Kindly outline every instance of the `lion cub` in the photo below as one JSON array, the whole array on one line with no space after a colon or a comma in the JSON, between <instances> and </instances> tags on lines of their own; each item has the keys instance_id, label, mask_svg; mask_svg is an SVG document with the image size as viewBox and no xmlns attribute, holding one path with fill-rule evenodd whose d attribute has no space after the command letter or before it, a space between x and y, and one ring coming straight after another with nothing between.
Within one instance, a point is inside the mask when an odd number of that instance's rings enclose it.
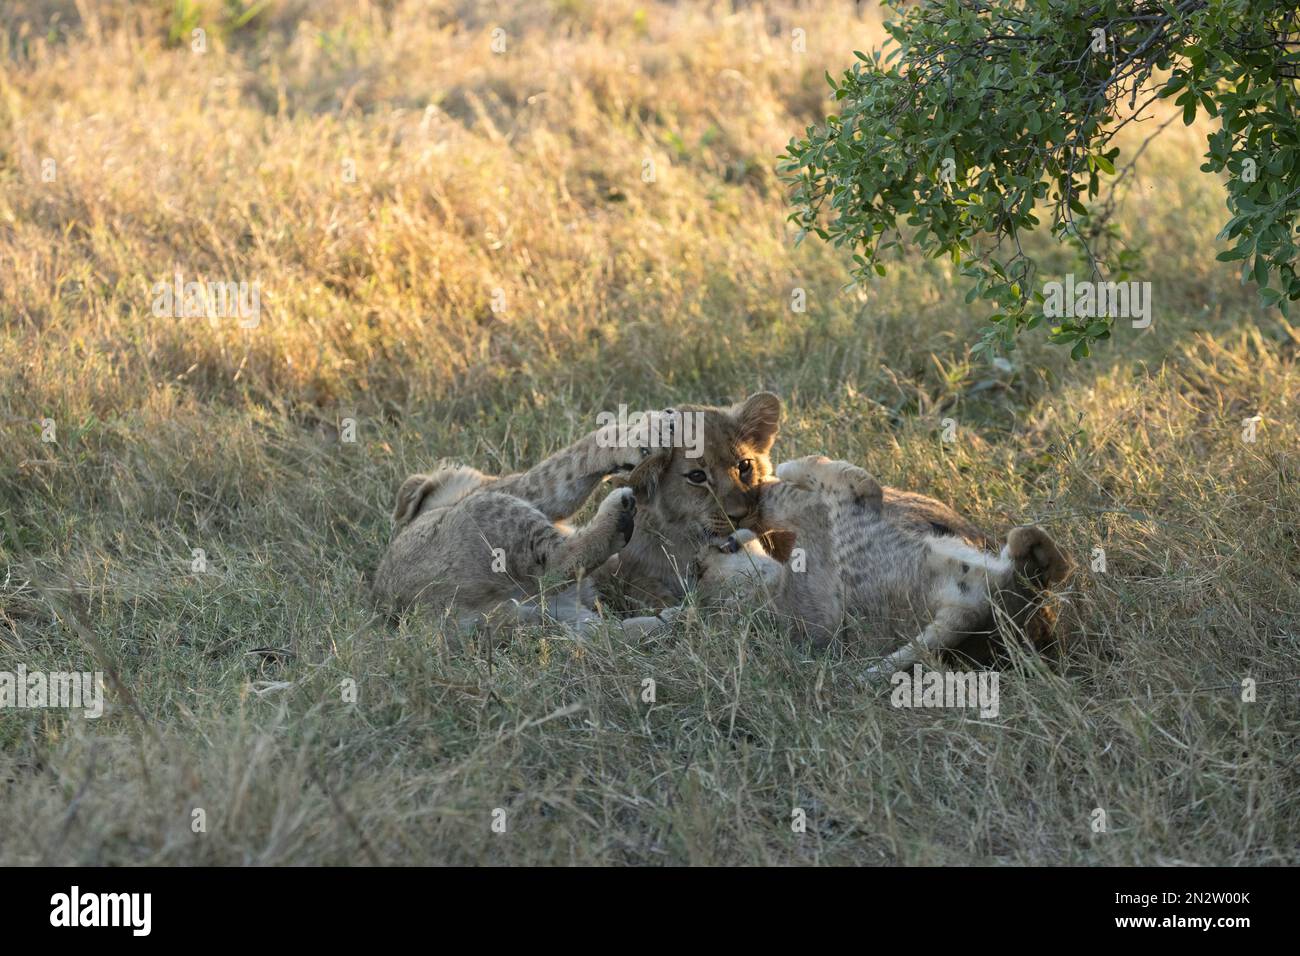
<instances>
[{"instance_id":1,"label":"lion cub","mask_svg":"<svg viewBox=\"0 0 1300 956\"><path fill-rule=\"evenodd\" d=\"M481 624L528 624L553 619L585 631L601 619L592 609L595 589L586 575L603 564L631 539L635 523L635 489L647 473L660 467L657 459L666 449L622 447L613 427L596 430L522 474L493 477L467 466L447 464L430 473L411 476L400 486L393 515L394 536L376 572L372 590L377 599L396 608L423 603L454 611L458 627L467 628ZM559 522L577 512L603 477L626 472L625 486L608 494L590 522L575 531ZM662 624L661 618L649 617L622 622L626 629L643 632Z\"/></svg>"},{"instance_id":2,"label":"lion cub","mask_svg":"<svg viewBox=\"0 0 1300 956\"><path fill-rule=\"evenodd\" d=\"M669 424L690 415L702 440L696 449L673 440L664 455L646 463L645 481L637 488L638 510L635 532L628 545L595 576L603 598L628 607L661 609L676 607L693 586L692 563L698 549L706 541L747 525L756 513L759 489L772 475L770 451L780 426L781 404L778 396L760 391L731 406L681 405L663 412Z\"/></svg>"},{"instance_id":3,"label":"lion cub","mask_svg":"<svg viewBox=\"0 0 1300 956\"><path fill-rule=\"evenodd\" d=\"M830 640L850 614L865 621L871 631L916 636L888 655L874 671L886 672L914 663L923 653L955 648L969 637L993 631L998 607L1035 640L1046 623L1039 614L1036 593L1066 578L1070 564L1041 527L1013 528L999 555L972 544L973 529L957 531L931 519L943 506L922 507L915 496L887 495L873 476L851 463L814 456L782 463L761 489L759 531L743 529L700 551L697 568L702 595L707 598L729 597L763 604L820 645ZM789 560L782 562L762 548L763 541L784 540Z\"/></svg>"}]
</instances>

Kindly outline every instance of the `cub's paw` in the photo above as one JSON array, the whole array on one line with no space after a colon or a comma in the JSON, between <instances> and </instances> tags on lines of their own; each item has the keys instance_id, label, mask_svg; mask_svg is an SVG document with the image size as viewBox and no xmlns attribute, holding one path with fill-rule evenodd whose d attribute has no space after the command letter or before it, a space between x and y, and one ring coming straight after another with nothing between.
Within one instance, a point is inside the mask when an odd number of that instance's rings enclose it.
<instances>
[{"instance_id":1,"label":"cub's paw","mask_svg":"<svg viewBox=\"0 0 1300 956\"><path fill-rule=\"evenodd\" d=\"M1039 587L1049 587L1066 579L1073 569L1073 564L1044 530L1037 526L1023 526L1012 529L1007 538L1006 554L1012 561L1017 572Z\"/></svg>"},{"instance_id":2,"label":"cub's paw","mask_svg":"<svg viewBox=\"0 0 1300 956\"><path fill-rule=\"evenodd\" d=\"M725 554L734 554L744 549L750 542L757 540L758 536L754 531L746 529L740 529L729 535L715 539L711 545L713 549Z\"/></svg>"},{"instance_id":3,"label":"cub's paw","mask_svg":"<svg viewBox=\"0 0 1300 956\"><path fill-rule=\"evenodd\" d=\"M611 492L602 502L598 510L598 515L612 522L614 531L621 536L624 544L628 543L634 531L635 525L636 500L634 491L630 488L624 487Z\"/></svg>"},{"instance_id":4,"label":"cub's paw","mask_svg":"<svg viewBox=\"0 0 1300 956\"><path fill-rule=\"evenodd\" d=\"M696 582L712 595L714 587L730 580L738 574L743 574L747 566L752 566L754 555L740 556L750 543L758 540L758 535L747 529L741 529L729 534L708 534L699 545L693 566Z\"/></svg>"},{"instance_id":5,"label":"cub's paw","mask_svg":"<svg viewBox=\"0 0 1300 956\"><path fill-rule=\"evenodd\" d=\"M819 484L817 478L822 466L829 464L831 460L822 454L794 459L780 463L775 470L776 478L786 482L816 491Z\"/></svg>"},{"instance_id":6,"label":"cub's paw","mask_svg":"<svg viewBox=\"0 0 1300 956\"><path fill-rule=\"evenodd\" d=\"M838 476L841 488L852 498L854 504L879 512L883 506L883 489L875 477L865 470L845 462L838 462L842 467Z\"/></svg>"},{"instance_id":7,"label":"cub's paw","mask_svg":"<svg viewBox=\"0 0 1300 956\"><path fill-rule=\"evenodd\" d=\"M655 459L663 460L670 457L678 439L677 433L679 413L670 407L661 411L652 411L645 414L645 429L642 443L637 449L640 462Z\"/></svg>"},{"instance_id":8,"label":"cub's paw","mask_svg":"<svg viewBox=\"0 0 1300 956\"><path fill-rule=\"evenodd\" d=\"M868 691L881 691L891 687L891 679L897 668L886 660L882 660L868 668L858 678L859 683Z\"/></svg>"},{"instance_id":9,"label":"cub's paw","mask_svg":"<svg viewBox=\"0 0 1300 956\"><path fill-rule=\"evenodd\" d=\"M610 449L612 460L608 473L613 476L611 483L617 486L641 488L664 470L670 460L675 442L677 412L672 409L641 413L621 429L615 425L608 426L599 436L602 446Z\"/></svg>"},{"instance_id":10,"label":"cub's paw","mask_svg":"<svg viewBox=\"0 0 1300 956\"><path fill-rule=\"evenodd\" d=\"M883 490L875 477L865 470L847 461L829 459L825 456L818 455L805 457L781 463L776 470L777 477L798 487L824 494L847 495L857 504L879 511L883 500Z\"/></svg>"},{"instance_id":11,"label":"cub's paw","mask_svg":"<svg viewBox=\"0 0 1300 956\"><path fill-rule=\"evenodd\" d=\"M730 566L725 557L737 554L746 549L747 545L759 537L753 532L747 529L741 529L729 534L708 533L699 544L695 559L698 573L709 574L718 569Z\"/></svg>"}]
</instances>

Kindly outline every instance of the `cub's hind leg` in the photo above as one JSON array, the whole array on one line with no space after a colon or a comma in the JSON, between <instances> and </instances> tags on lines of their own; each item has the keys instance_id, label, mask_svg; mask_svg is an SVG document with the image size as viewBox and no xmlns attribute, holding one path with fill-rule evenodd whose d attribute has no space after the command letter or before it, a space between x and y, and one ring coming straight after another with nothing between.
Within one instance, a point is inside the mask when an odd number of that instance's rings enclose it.
<instances>
[{"instance_id":1,"label":"cub's hind leg","mask_svg":"<svg viewBox=\"0 0 1300 956\"><path fill-rule=\"evenodd\" d=\"M954 648L972 634L978 632L978 627L984 616L962 607L947 606L939 609L931 621L919 635L890 654L885 659L868 670L868 674L888 674L911 665L921 660L923 656Z\"/></svg>"},{"instance_id":2,"label":"cub's hind leg","mask_svg":"<svg viewBox=\"0 0 1300 956\"><path fill-rule=\"evenodd\" d=\"M1013 562L1016 572L1038 588L1047 588L1064 581L1073 570L1073 564L1044 529L1031 525L1014 528L1009 533L1003 555Z\"/></svg>"},{"instance_id":3,"label":"cub's hind leg","mask_svg":"<svg viewBox=\"0 0 1300 956\"><path fill-rule=\"evenodd\" d=\"M1014 564L1015 577L997 596L998 603L1009 619L1013 629L1020 633L1034 647L1044 649L1059 639L1055 609L1046 598L1044 592L1065 581L1073 571L1073 564L1044 530L1036 526L1022 526L1011 530L1001 554Z\"/></svg>"},{"instance_id":4,"label":"cub's hind leg","mask_svg":"<svg viewBox=\"0 0 1300 956\"><path fill-rule=\"evenodd\" d=\"M989 622L992 598L1014 579L1014 567L1008 557L981 552L954 537L926 537L926 600L931 610L931 619L922 632L869 670L868 674L887 674L917 662L926 654L956 648L968 638L985 630Z\"/></svg>"},{"instance_id":5,"label":"cub's hind leg","mask_svg":"<svg viewBox=\"0 0 1300 956\"><path fill-rule=\"evenodd\" d=\"M620 488L607 495L590 522L567 535L551 527L552 535L547 535L535 550L547 571L569 576L590 573L621 549L630 539L634 529L635 515L635 494L631 488Z\"/></svg>"},{"instance_id":6,"label":"cub's hind leg","mask_svg":"<svg viewBox=\"0 0 1300 956\"><path fill-rule=\"evenodd\" d=\"M626 544L634 528L635 494L627 488L614 491L605 498L592 520L577 530L569 532L549 523L529 505L523 505L537 514L537 522L528 530L525 545L511 562L514 579L526 595L513 601L516 623L560 622L580 634L589 634L602 620L591 607L594 591L586 575L595 570Z\"/></svg>"}]
</instances>

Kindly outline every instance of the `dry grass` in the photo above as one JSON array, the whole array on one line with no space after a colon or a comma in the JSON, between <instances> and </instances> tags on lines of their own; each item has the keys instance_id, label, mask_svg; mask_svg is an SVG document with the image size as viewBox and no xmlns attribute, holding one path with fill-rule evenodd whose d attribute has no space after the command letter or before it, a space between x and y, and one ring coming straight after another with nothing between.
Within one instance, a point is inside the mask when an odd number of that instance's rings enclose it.
<instances>
[{"instance_id":1,"label":"dry grass","mask_svg":"<svg viewBox=\"0 0 1300 956\"><path fill-rule=\"evenodd\" d=\"M1205 128L1173 126L1150 147L1124 210L1125 234L1145 246L1157 320L1080 367L1033 341L1000 373L969 362L979 320L947 265L906 257L868 294L844 293L845 255L816 243L793 249L774 156L826 107L823 76L881 37L873 10L857 19L846 4L744 6L556 0L531 4L283 2L235 30L222 3L198 4L208 52L169 42L170 6L21 0L0 12L0 560L0 669L113 669L123 685L99 722L56 711L0 711L0 863L1299 863L1296 751L1300 665L1300 379L1296 331L1260 309L1214 256L1223 195L1197 168ZM443 455L504 469L536 461L616 406L733 399L764 385L791 405L779 455L825 452L865 463L887 481L944 497L991 529L1039 520L1083 560L1103 546L1107 571L1082 573L1068 608L1078 636L1058 669L1028 659L1003 675L1001 717L899 709L855 683L854 649L814 657L740 616L725 629L688 623L645 647L528 630L493 652L448 653L431 615L388 626L359 595L386 541L388 503L398 480ZM187 279L261 282L261 324L153 317L151 287L180 269ZM1242 442L1242 418L1262 415L1257 443ZM359 421L357 444L337 441L343 416ZM958 442L938 442L941 417L959 421ZM791 808L808 811L808 833L791 833ZM808 313L790 311L792 288L808 290ZM207 552L208 573L190 574L191 549ZM1245 676L1260 682L1254 704L1239 699ZM490 831L492 809L507 810L507 834ZM1108 811L1109 832L1090 830L1093 808ZM58 443L42 443L40 419L56 422ZM191 833L192 809L207 811L207 833ZM639 699L645 677L658 683L653 707ZM340 701L345 679L358 682L357 704ZM794 28L806 30L807 54L791 52ZM506 30L506 53L490 52L496 26Z\"/></svg>"}]
</instances>

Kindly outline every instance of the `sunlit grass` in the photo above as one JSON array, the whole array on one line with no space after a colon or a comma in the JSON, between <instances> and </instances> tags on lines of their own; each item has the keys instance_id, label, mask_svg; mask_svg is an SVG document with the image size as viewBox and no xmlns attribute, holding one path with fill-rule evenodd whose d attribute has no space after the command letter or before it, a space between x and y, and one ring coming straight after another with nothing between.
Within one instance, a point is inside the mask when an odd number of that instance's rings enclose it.
<instances>
[{"instance_id":1,"label":"sunlit grass","mask_svg":"<svg viewBox=\"0 0 1300 956\"><path fill-rule=\"evenodd\" d=\"M981 317L949 264L904 255L875 287L845 292L847 253L811 241L795 248L774 157L828 106L824 76L882 37L875 10L834 2L746 7L656 3L279 3L235 27L224 4L78 4L22 0L0 12L0 505L0 660L42 669L113 667L129 690L97 724L49 710L0 713L0 860L7 862L421 862L1296 863L1300 590L1299 338L1213 257L1225 210L1219 185L1197 171L1207 127L1172 125L1147 151L1121 215L1125 237L1140 244L1157 303L1151 330L1126 329L1083 366L1031 337L1001 371L970 360ZM391 495L400 479L446 455L495 471L527 465L592 426L603 409L735 399L761 386L780 392L790 408L777 456L822 452L863 462L887 482L937 495L997 533L1027 520L1045 524L1083 565L1066 611L1075 636L1058 671L1028 661L1002 678L1002 718L978 724L961 712L901 711L857 684L853 647L822 656L788 645L740 613L727 628L688 622L646 647L605 639L580 647L556 632L522 631L504 648L448 652L434 614L389 624L363 596L387 537ZM154 317L152 287L180 270L187 279L260 283L260 324ZM1069 270L1069 252L1040 243L1044 269ZM790 832L791 808L809 811L808 834ZM1112 832L1090 831L1093 808L1107 808ZM495 807L508 809L508 834L489 830ZM345 417L358 421L356 444L337 440ZM191 52L192 25L205 25L206 53ZM1243 419L1259 415L1257 441L1243 442ZM207 810L208 833L191 832L193 808ZM1240 701L1246 676L1259 681L1257 702ZM940 442L942 419L956 420L957 442ZM640 700L645 677L658 684L653 708ZM343 681L357 681L358 704L342 703Z\"/></svg>"}]
</instances>

